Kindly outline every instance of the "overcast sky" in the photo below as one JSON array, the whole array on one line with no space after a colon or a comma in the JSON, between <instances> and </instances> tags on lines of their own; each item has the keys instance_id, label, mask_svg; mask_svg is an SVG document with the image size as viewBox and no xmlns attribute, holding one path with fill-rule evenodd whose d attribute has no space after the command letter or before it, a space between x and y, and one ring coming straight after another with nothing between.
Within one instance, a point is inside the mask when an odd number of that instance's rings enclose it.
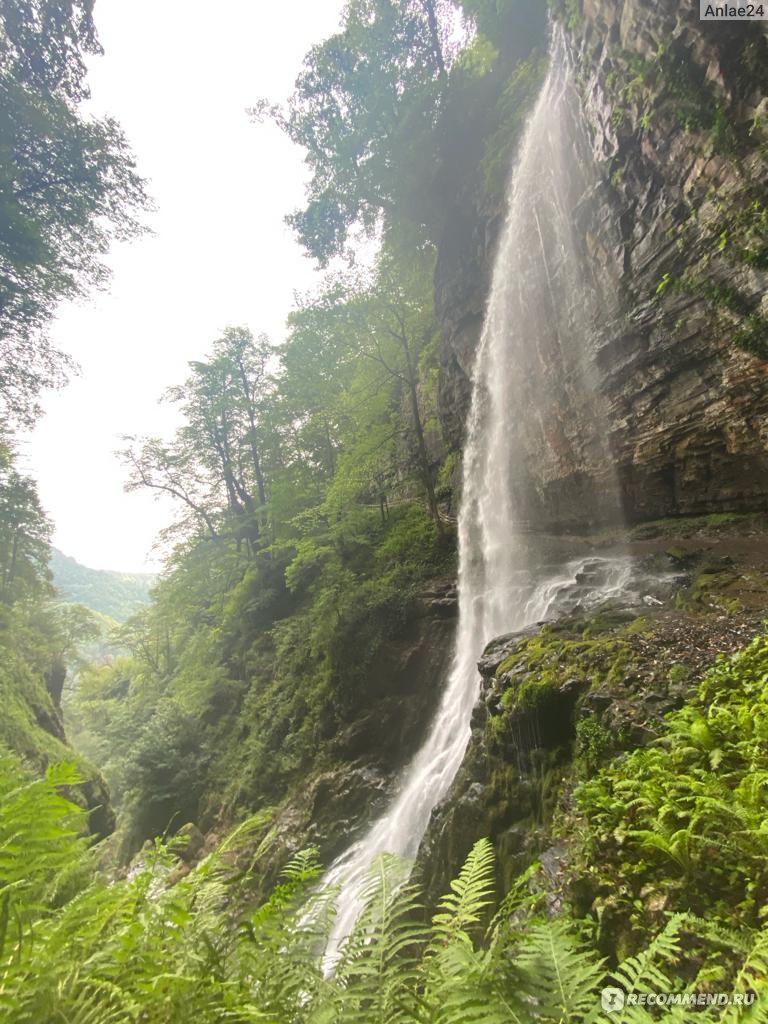
<instances>
[{"instance_id":1,"label":"overcast sky","mask_svg":"<svg viewBox=\"0 0 768 1024\"><path fill-rule=\"evenodd\" d=\"M56 525L55 545L91 567L135 571L158 568L151 550L157 532L168 523L173 510L148 495L123 493L124 470L114 456L121 435L163 433L170 427L169 412L156 402L163 389L184 379L187 361L201 357L224 326L243 324L279 340L294 291L306 291L318 280L282 218L301 203L306 172L301 155L273 125L252 123L244 110L262 97L286 98L308 47L335 31L342 0L283 0L278 4L248 0L96 0L96 20L105 55L91 63L92 108L117 116L130 140L158 210L150 219L155 236L114 248L109 261L114 273L110 291L61 310L52 339L79 362L83 371L65 390L45 397L46 414L26 447L26 465L38 479L42 501Z\"/></svg>"}]
</instances>

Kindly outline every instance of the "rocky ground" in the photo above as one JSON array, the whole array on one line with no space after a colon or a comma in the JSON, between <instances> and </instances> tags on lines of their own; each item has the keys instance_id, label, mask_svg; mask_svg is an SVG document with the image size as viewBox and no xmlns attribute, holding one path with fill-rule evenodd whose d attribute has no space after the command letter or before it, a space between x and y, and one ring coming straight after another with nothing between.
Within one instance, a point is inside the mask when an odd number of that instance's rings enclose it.
<instances>
[{"instance_id":1,"label":"rocky ground","mask_svg":"<svg viewBox=\"0 0 768 1024\"><path fill-rule=\"evenodd\" d=\"M768 609L768 525L762 516L717 516L647 524L620 538L616 534L593 541L596 555L623 549L634 559L646 584L626 601L618 600L585 612L577 607L558 618L490 642L480 663L483 689L473 717L472 737L465 761L448 797L435 811L419 855L419 866L431 898L436 899L456 872L474 841L485 834L494 840L499 856L501 886L505 889L519 872L552 845L550 822L576 783L620 752L646 743L658 734L665 714L681 705L716 658L745 646L762 628Z\"/></svg>"}]
</instances>

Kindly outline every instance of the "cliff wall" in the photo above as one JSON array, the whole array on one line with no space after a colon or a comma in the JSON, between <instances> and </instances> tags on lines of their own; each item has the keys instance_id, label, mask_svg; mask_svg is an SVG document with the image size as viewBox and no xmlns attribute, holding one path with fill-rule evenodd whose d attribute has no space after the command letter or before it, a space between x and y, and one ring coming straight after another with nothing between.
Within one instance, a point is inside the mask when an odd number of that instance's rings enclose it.
<instances>
[{"instance_id":1,"label":"cliff wall","mask_svg":"<svg viewBox=\"0 0 768 1024\"><path fill-rule=\"evenodd\" d=\"M577 72L596 169L595 185L580 205L577 225L600 305L587 345L609 432L609 448L585 453L579 446L578 409L553 405L549 420L561 441L556 452L534 459L539 503L530 514L549 530L580 524L579 495L607 478L606 449L616 463L623 507L629 520L762 508L768 496L768 326L767 103L762 91L768 76L768 39L761 23L699 23L697 12L670 0L589 0L562 13ZM499 205L479 202L458 212L443 235L436 276L436 301L443 328L440 410L446 437L460 446L469 397L469 375L480 334L493 257L504 215Z\"/></svg>"}]
</instances>

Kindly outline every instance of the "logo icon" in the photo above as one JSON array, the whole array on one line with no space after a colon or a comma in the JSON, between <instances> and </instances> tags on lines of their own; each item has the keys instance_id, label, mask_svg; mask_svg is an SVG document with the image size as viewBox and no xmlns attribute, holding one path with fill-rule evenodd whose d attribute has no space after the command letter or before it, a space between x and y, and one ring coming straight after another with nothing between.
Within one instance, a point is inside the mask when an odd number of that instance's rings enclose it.
<instances>
[{"instance_id":1,"label":"logo icon","mask_svg":"<svg viewBox=\"0 0 768 1024\"><path fill-rule=\"evenodd\" d=\"M607 1012L619 1012L625 1007L625 995L624 991L616 987L604 987L601 993L601 1001L602 1009Z\"/></svg>"}]
</instances>

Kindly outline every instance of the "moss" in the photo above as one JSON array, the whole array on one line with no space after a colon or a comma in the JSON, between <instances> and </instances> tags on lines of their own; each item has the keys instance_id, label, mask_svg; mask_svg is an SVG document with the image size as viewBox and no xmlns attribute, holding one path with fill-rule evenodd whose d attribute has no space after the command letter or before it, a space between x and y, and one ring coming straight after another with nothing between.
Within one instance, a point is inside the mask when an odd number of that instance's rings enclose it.
<instances>
[{"instance_id":1,"label":"moss","mask_svg":"<svg viewBox=\"0 0 768 1024\"><path fill-rule=\"evenodd\" d=\"M744 605L740 595L743 588L748 588L754 591L762 591L764 595L768 590L768 581L759 574L753 574L747 579L737 572L729 568L704 568L689 587L679 592L676 598L676 605L680 610L700 614L715 611L723 611L732 616L744 610Z\"/></svg>"},{"instance_id":2,"label":"moss","mask_svg":"<svg viewBox=\"0 0 768 1024\"><path fill-rule=\"evenodd\" d=\"M624 633L629 636L636 635L651 637L653 634L653 629L646 618L641 616L635 619L625 627Z\"/></svg>"},{"instance_id":3,"label":"moss","mask_svg":"<svg viewBox=\"0 0 768 1024\"><path fill-rule=\"evenodd\" d=\"M685 551L682 548L672 545L665 549L665 553L674 561L679 562L684 562L687 556Z\"/></svg>"},{"instance_id":4,"label":"moss","mask_svg":"<svg viewBox=\"0 0 768 1024\"><path fill-rule=\"evenodd\" d=\"M16 752L26 761L34 765L37 770L41 770L49 763L56 760L71 760L72 752L63 741L54 735L44 724L54 725L58 719L58 715L41 676L13 651L5 650L3 662L0 672L0 697L2 701L3 713L0 719L0 744Z\"/></svg>"},{"instance_id":5,"label":"moss","mask_svg":"<svg viewBox=\"0 0 768 1024\"><path fill-rule=\"evenodd\" d=\"M439 498L443 499L452 497L457 488L458 482L458 474L460 473L462 454L460 450L453 450L446 457L437 475L436 486L436 492Z\"/></svg>"},{"instance_id":6,"label":"moss","mask_svg":"<svg viewBox=\"0 0 768 1024\"><path fill-rule=\"evenodd\" d=\"M574 761L574 773L577 778L582 779L588 777L604 763L607 753L613 750L615 743L615 737L596 717L590 716L579 720L576 727L576 751Z\"/></svg>"},{"instance_id":7,"label":"moss","mask_svg":"<svg viewBox=\"0 0 768 1024\"><path fill-rule=\"evenodd\" d=\"M685 683L689 681L691 677L691 671L688 667L681 664L676 664L671 667L667 675L667 678L670 684L677 685Z\"/></svg>"},{"instance_id":8,"label":"moss","mask_svg":"<svg viewBox=\"0 0 768 1024\"><path fill-rule=\"evenodd\" d=\"M580 0L550 0L550 7L554 16L563 21L568 30L573 33L582 25L585 23L585 20Z\"/></svg>"},{"instance_id":9,"label":"moss","mask_svg":"<svg viewBox=\"0 0 768 1024\"><path fill-rule=\"evenodd\" d=\"M553 695L560 692L565 684L576 684L582 688L605 683L609 685L621 679L633 654L627 642L616 632L604 633L604 627L582 621L576 635L565 636L547 627L539 634L526 640L499 665L496 674L498 685L502 689L501 706L506 713L512 716L536 711L545 706Z\"/></svg>"},{"instance_id":10,"label":"moss","mask_svg":"<svg viewBox=\"0 0 768 1024\"><path fill-rule=\"evenodd\" d=\"M501 703L503 708L513 713L531 712L538 710L545 705L548 699L556 690L558 686L557 680L549 677L535 676L527 679L519 686L505 690Z\"/></svg>"},{"instance_id":11,"label":"moss","mask_svg":"<svg viewBox=\"0 0 768 1024\"><path fill-rule=\"evenodd\" d=\"M756 523L760 517L751 514L727 513L715 513L703 516L685 516L648 521L632 528L629 535L630 539L637 540L651 539L668 535L690 536L700 531L717 531Z\"/></svg>"}]
</instances>

